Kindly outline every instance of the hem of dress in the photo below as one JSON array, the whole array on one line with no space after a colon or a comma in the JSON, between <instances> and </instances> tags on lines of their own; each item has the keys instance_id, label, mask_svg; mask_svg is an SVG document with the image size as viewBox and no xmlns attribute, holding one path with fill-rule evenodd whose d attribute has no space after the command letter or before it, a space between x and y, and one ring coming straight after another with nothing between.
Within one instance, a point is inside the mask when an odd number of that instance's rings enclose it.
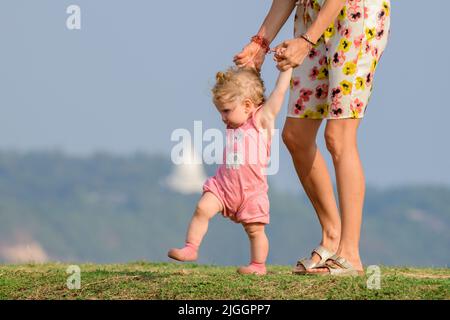
<instances>
[{"instance_id":1,"label":"hem of dress","mask_svg":"<svg viewBox=\"0 0 450 320\"><path fill-rule=\"evenodd\" d=\"M258 216L260 217L250 218L252 219L240 220L237 222L242 223L246 223L244 224L253 223L261 223L265 225L268 225L270 222L270 218L265 216Z\"/></svg>"},{"instance_id":2,"label":"hem of dress","mask_svg":"<svg viewBox=\"0 0 450 320\"><path fill-rule=\"evenodd\" d=\"M364 114L363 116L355 117L348 116L342 117L335 117L317 118L302 118L299 116L286 114L286 118L292 118L306 120L333 120L350 119L360 119L364 118Z\"/></svg>"}]
</instances>

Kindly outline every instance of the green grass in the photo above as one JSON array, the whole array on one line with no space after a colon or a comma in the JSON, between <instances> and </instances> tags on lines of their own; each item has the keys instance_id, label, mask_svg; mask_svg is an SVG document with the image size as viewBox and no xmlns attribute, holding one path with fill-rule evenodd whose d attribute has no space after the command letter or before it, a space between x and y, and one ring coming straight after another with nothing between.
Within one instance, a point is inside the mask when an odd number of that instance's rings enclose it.
<instances>
[{"instance_id":1,"label":"green grass","mask_svg":"<svg viewBox=\"0 0 450 320\"><path fill-rule=\"evenodd\" d=\"M68 264L54 263L50 264L0 265L0 299L201 299L340 299L450 299L450 269L392 267L381 267L381 289L371 290L367 288L368 276L339 278L335 277L307 276L292 275L288 266L269 266L267 277L237 275L235 267L227 267L191 264L134 262L136 263L103 265L95 264L81 264L81 288L77 290L69 290L66 285Z\"/></svg>"}]
</instances>

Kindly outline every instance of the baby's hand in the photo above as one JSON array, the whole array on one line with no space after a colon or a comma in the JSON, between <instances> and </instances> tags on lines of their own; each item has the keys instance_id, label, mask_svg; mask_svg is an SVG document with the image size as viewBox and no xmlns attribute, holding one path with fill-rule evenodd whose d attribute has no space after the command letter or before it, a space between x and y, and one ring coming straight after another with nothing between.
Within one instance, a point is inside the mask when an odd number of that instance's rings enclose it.
<instances>
[{"instance_id":1,"label":"baby's hand","mask_svg":"<svg viewBox=\"0 0 450 320\"><path fill-rule=\"evenodd\" d=\"M286 48L277 46L270 51L275 53L274 54L273 60L277 62L277 63L282 60L282 58L281 56L285 53L286 49Z\"/></svg>"}]
</instances>

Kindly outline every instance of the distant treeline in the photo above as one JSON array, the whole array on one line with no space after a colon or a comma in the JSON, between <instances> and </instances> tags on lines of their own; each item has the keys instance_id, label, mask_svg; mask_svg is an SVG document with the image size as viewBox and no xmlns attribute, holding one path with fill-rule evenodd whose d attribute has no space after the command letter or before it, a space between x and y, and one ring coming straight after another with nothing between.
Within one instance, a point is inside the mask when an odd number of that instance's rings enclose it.
<instances>
[{"instance_id":1,"label":"distant treeline","mask_svg":"<svg viewBox=\"0 0 450 320\"><path fill-rule=\"evenodd\" d=\"M69 156L59 152L37 152L21 153L0 151L0 262L11 261L11 254L17 246L33 243L39 246L48 260L90 262L124 262L134 260L167 261L166 255L167 249L183 243L187 225L199 195L184 195L171 191L160 182L172 172L171 160L162 156L139 153L121 157L104 153L98 153L86 158ZM361 243L361 252L365 264L433 266L447 266L450 261L450 187L435 185L418 185L381 189L367 187ZM320 228L313 209L303 193L289 194L271 188L269 194L271 202L271 223L268 227L270 245L269 264L293 264L299 257L307 255L320 241ZM199 262L226 265L238 265L248 261L247 239L242 227L218 215L212 222L200 252ZM208 174L212 174L214 168L207 168Z\"/></svg>"}]
</instances>

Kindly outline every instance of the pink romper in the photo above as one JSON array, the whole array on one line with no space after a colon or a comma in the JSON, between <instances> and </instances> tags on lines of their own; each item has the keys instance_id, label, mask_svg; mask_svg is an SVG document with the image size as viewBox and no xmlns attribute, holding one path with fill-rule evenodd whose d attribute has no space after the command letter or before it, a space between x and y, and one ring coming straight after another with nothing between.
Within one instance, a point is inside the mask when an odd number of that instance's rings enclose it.
<instances>
[{"instance_id":1,"label":"pink romper","mask_svg":"<svg viewBox=\"0 0 450 320\"><path fill-rule=\"evenodd\" d=\"M254 115L262 109L259 106L250 116L248 120L238 128L234 129L227 127L227 137L223 155L223 162L219 167L215 176L208 178L203 187L203 193L207 192L211 192L219 199L222 204L224 209L221 213L226 217L237 223L257 223L269 224L269 206L267 177L265 172L270 155L270 146L271 142L270 135L265 133L268 131L257 127L254 120Z\"/></svg>"}]
</instances>

